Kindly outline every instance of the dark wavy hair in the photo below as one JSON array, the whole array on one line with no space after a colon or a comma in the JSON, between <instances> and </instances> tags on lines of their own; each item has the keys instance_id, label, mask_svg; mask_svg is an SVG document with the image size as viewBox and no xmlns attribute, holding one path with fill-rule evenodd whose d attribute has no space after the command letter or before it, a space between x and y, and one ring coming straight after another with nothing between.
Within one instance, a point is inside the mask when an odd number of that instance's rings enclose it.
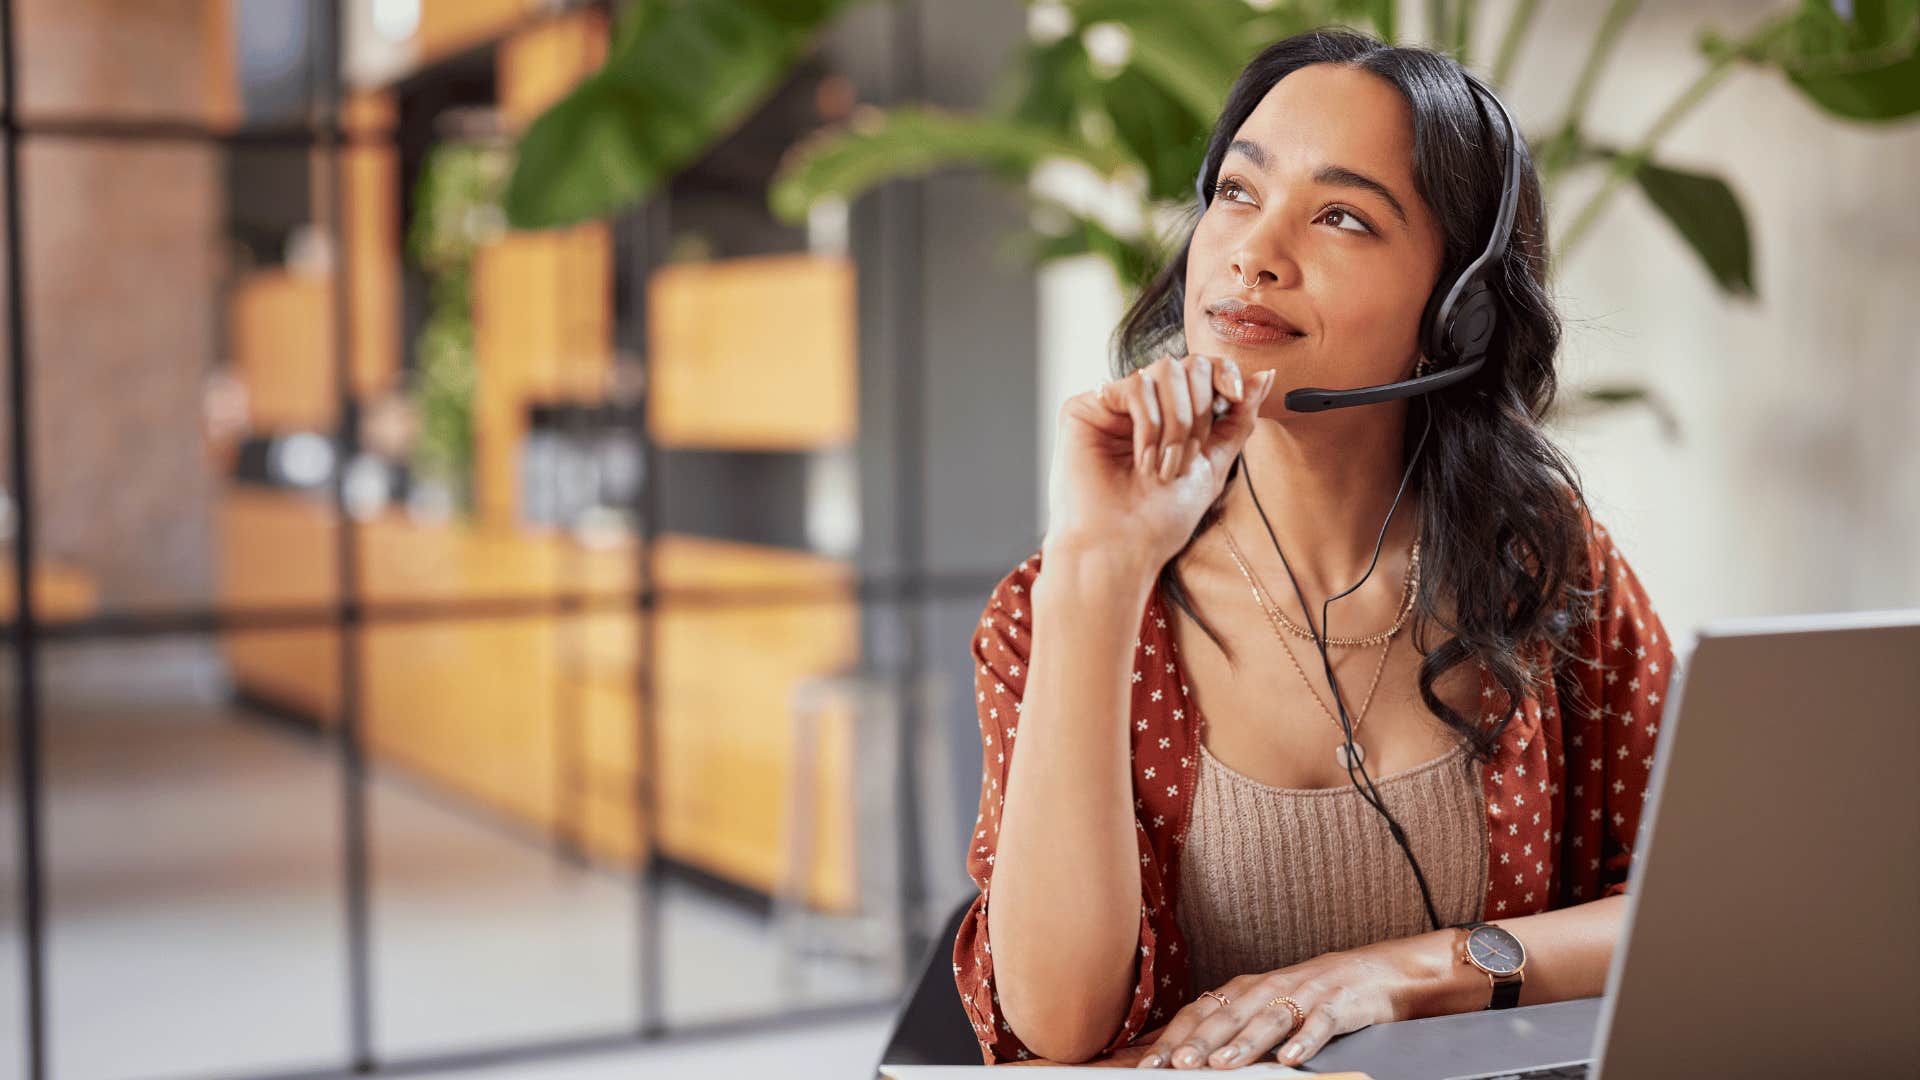
<instances>
[{"instance_id":1,"label":"dark wavy hair","mask_svg":"<svg viewBox=\"0 0 1920 1080\"><path fill-rule=\"evenodd\" d=\"M1519 196L1508 255L1491 285L1503 315L1482 369L1463 383L1422 396L1433 427L1411 483L1419 493L1422 575L1412 623L1422 700L1485 762L1519 702L1551 675L1535 661L1538 642L1564 656L1569 628L1584 620L1593 590L1584 589L1585 503L1576 468L1543 431L1542 420L1556 390L1555 360L1562 328L1546 287L1547 230L1538 177L1522 138ZM1357 30L1326 28L1289 37L1265 48L1240 72L1212 131L1200 179L1210 194L1228 143L1278 80L1306 65L1333 62L1373 73L1396 87L1411 107L1415 188L1443 228L1442 281L1485 249L1498 206L1506 151L1505 124L1468 85L1456 59L1427 49L1390 45ZM1141 291L1113 334L1115 373L1124 378L1166 351L1183 356L1185 283L1193 229L1208 202L1196 198L1178 252ZM1434 693L1434 683L1454 666L1478 658L1507 694L1506 712L1497 725L1481 725L1455 711ZM1159 586L1231 658L1233 653L1194 608L1174 566L1177 556L1161 568ZM1222 503L1216 501L1187 540L1188 547L1217 522ZM1430 652L1425 641L1435 623L1452 636ZM1414 452L1420 424L1409 423L1403 437L1406 455ZM1445 620L1438 599L1453 596L1457 621Z\"/></svg>"}]
</instances>

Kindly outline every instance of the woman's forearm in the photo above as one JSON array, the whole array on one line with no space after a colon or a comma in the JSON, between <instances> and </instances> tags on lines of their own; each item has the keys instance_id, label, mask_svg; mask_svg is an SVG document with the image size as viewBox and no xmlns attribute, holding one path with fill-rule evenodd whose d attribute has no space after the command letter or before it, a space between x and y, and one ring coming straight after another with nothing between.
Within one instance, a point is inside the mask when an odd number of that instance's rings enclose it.
<instances>
[{"instance_id":1,"label":"woman's forearm","mask_svg":"<svg viewBox=\"0 0 1920 1080\"><path fill-rule=\"evenodd\" d=\"M1528 1005L1602 994L1627 901L1623 894L1537 914L1491 921L1515 935L1527 951L1520 1005ZM1457 958L1460 931L1451 928L1373 945L1395 957L1405 976L1403 991L1395 1005L1395 1020L1449 1014L1486 1008L1492 989L1487 974Z\"/></svg>"},{"instance_id":2,"label":"woman's forearm","mask_svg":"<svg viewBox=\"0 0 1920 1080\"><path fill-rule=\"evenodd\" d=\"M987 908L996 989L1008 1024L1028 1047L1048 1060L1079 1061L1098 1053L1120 1024L1130 1003L1142 900L1132 796L1128 716L1132 644L1152 584L1154 570L1120 552L1061 541L1047 544L1032 594L1028 670L1005 788Z\"/></svg>"}]
</instances>

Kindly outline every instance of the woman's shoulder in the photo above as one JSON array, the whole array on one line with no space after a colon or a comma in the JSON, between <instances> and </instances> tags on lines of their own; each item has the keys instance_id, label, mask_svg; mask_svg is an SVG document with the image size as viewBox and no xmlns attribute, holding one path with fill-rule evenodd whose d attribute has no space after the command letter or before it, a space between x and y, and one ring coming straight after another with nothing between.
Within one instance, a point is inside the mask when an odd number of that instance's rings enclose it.
<instances>
[{"instance_id":1,"label":"woman's shoulder","mask_svg":"<svg viewBox=\"0 0 1920 1080\"><path fill-rule=\"evenodd\" d=\"M1610 578L1616 575L1625 562L1614 537L1601 513L1596 511L1583 492L1568 492L1578 533L1574 555L1576 584L1584 590L1606 591Z\"/></svg>"},{"instance_id":2,"label":"woman's shoulder","mask_svg":"<svg viewBox=\"0 0 1920 1080\"><path fill-rule=\"evenodd\" d=\"M1568 609L1576 624L1585 628L1579 648L1588 667L1598 670L1623 646L1633 652L1636 660L1643 658L1648 648L1665 647L1664 630L1651 595L1619 543L1618 537L1583 500L1577 510L1584 537L1584 552L1580 554L1575 597Z\"/></svg>"},{"instance_id":3,"label":"woman's shoulder","mask_svg":"<svg viewBox=\"0 0 1920 1080\"><path fill-rule=\"evenodd\" d=\"M1578 519L1583 532L1584 552L1581 559L1583 587L1606 594L1624 590L1635 592L1641 590L1638 576L1629 559L1623 552L1619 538L1608 526L1604 520L1583 501L1578 508Z\"/></svg>"},{"instance_id":4,"label":"woman's shoulder","mask_svg":"<svg viewBox=\"0 0 1920 1080\"><path fill-rule=\"evenodd\" d=\"M1590 552L1605 534L1605 528L1590 502L1587 492L1581 489L1563 486L1560 493L1569 503L1566 509L1571 515L1579 531L1581 540Z\"/></svg>"},{"instance_id":5,"label":"woman's shoulder","mask_svg":"<svg viewBox=\"0 0 1920 1080\"><path fill-rule=\"evenodd\" d=\"M995 692L1024 692L1024 680L1020 672L1030 653L1027 630L1032 625L1031 590L1038 573L1039 555L1038 551L1001 576L993 587L982 608L972 635L972 653L982 676L996 675L999 685Z\"/></svg>"},{"instance_id":6,"label":"woman's shoulder","mask_svg":"<svg viewBox=\"0 0 1920 1080\"><path fill-rule=\"evenodd\" d=\"M1011 613L1028 605L1033 585L1039 574L1042 560L1042 551L1036 548L1032 553L1001 576L991 591L988 603L989 610Z\"/></svg>"}]
</instances>

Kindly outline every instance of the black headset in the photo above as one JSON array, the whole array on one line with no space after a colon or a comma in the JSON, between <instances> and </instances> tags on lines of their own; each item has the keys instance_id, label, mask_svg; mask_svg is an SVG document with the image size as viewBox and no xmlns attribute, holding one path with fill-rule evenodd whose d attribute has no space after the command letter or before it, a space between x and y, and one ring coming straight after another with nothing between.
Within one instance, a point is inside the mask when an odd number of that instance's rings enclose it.
<instances>
[{"instance_id":1,"label":"black headset","mask_svg":"<svg viewBox=\"0 0 1920 1080\"><path fill-rule=\"evenodd\" d=\"M1466 83L1493 104L1503 118L1507 145L1500 204L1487 246L1469 265L1437 282L1423 312L1419 336L1427 357L1439 364L1446 357L1456 362L1436 373L1374 386L1342 390L1307 387L1289 391L1283 401L1290 411L1312 412L1409 398L1458 384L1480 370L1499 323L1499 304L1487 282L1503 268L1517 205L1521 173L1518 131L1509 111L1489 87L1462 68ZM1325 677L1332 691L1344 735L1348 778L1386 822L1388 829L1405 854L1415 876L1433 930L1442 926L1424 875L1403 830L1386 807L1355 749L1353 725L1334 677L1324 636L1331 632L1313 627L1309 618L1309 628L1322 659ZM1376 541L1372 562L1357 583L1323 602L1320 628L1327 627L1327 610L1332 601L1356 591L1374 571L1388 525L1401 500L1432 427L1432 407L1428 403L1425 426ZM1238 459L1239 469L1305 612L1309 608L1253 488L1242 451ZM1206 209L1206 168L1196 182Z\"/></svg>"},{"instance_id":2,"label":"black headset","mask_svg":"<svg viewBox=\"0 0 1920 1080\"><path fill-rule=\"evenodd\" d=\"M1468 85L1482 94L1500 112L1508 136L1500 204L1487 246L1470 264L1437 282L1424 309L1418 336L1426 356L1438 365L1451 356L1459 363L1420 377L1368 387L1334 390L1307 386L1289 391L1283 401L1290 411L1310 412L1403 399L1456 385L1480 370L1499 323L1498 303L1486 282L1501 270L1510 240L1519 195L1520 157L1517 125L1498 96L1472 73L1461 71ZM1205 167L1195 182L1203 210L1209 203Z\"/></svg>"}]
</instances>

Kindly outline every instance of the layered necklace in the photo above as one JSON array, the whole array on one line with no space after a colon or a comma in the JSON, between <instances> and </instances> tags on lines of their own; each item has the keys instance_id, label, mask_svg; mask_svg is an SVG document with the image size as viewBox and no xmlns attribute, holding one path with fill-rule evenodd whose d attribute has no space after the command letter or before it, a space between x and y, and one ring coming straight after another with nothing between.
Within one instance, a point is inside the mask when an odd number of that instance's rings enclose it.
<instances>
[{"instance_id":1,"label":"layered necklace","mask_svg":"<svg viewBox=\"0 0 1920 1080\"><path fill-rule=\"evenodd\" d=\"M1316 702L1341 733L1342 741L1336 748L1336 758L1343 769L1351 770L1365 759L1364 751L1357 741L1352 744L1350 756L1345 731L1299 664L1286 640L1285 631L1309 641L1315 640L1312 631L1294 624L1270 597L1251 572L1231 534L1222 523L1221 528L1234 562L1248 583L1255 601L1261 608L1294 669L1312 694ZM1402 628L1413 608L1419 582L1420 546L1417 538L1412 547L1403 586L1403 596L1398 613L1391 627L1382 632L1361 637L1321 639L1330 647L1362 648L1377 645L1383 646L1369 689L1352 726L1356 738L1375 692L1394 638Z\"/></svg>"}]
</instances>

